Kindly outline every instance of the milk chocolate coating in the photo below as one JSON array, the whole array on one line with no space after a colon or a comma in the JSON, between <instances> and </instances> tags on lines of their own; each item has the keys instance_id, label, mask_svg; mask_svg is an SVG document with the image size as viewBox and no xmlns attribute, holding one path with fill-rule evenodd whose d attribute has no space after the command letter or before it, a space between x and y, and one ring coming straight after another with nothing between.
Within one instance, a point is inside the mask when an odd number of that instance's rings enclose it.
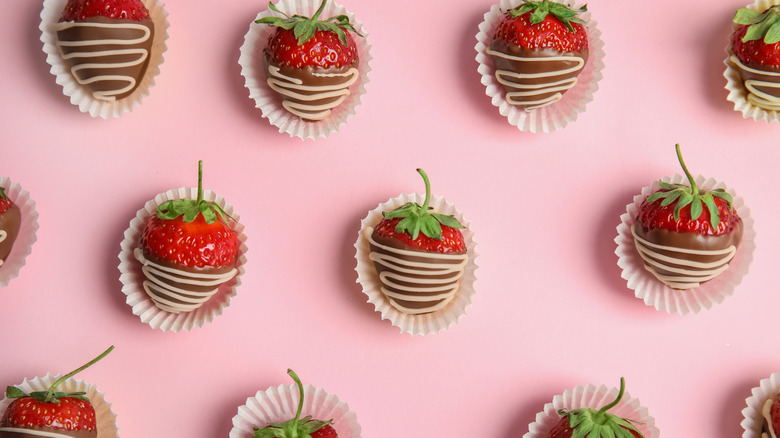
<instances>
[{"instance_id":1,"label":"milk chocolate coating","mask_svg":"<svg viewBox=\"0 0 780 438\"><path fill-rule=\"evenodd\" d=\"M135 79L135 84L133 88L120 94L114 95L117 101L132 94L140 84L148 68L154 37L154 24L150 17L140 21L102 17L91 17L77 23L106 23L115 24L119 23L138 24L146 26L152 34L144 41L133 44L111 44L104 41L111 40L132 40L142 38L145 33L137 29L89 27L77 26L58 31L57 35L60 42L72 42L97 41L93 44L82 46L69 46L59 45L63 57L75 52L91 52L144 49L148 55L142 63L137 63L141 55L136 53L99 55L64 59L70 70L81 65L96 63L105 65L81 69L74 73L81 84L92 92L109 92L123 89L130 83L126 80L100 80L90 83L85 83L96 77L107 75L114 76L118 75L131 77ZM115 67L121 63L129 63L134 65ZM110 100L96 96L97 99Z\"/></svg>"},{"instance_id":2,"label":"milk chocolate coating","mask_svg":"<svg viewBox=\"0 0 780 438\"><path fill-rule=\"evenodd\" d=\"M189 267L160 258L144 250L143 254L146 259L151 262L169 268L177 269L182 271L203 274L223 274L229 272L234 269L234 265L219 267ZM179 282L162 277L157 278L165 284L178 288L197 293L205 293L214 289L214 286L201 286ZM159 296L178 304L190 304L183 302L175 297L168 294L161 290L156 292ZM174 277L183 279L185 277L167 271L166 274Z\"/></svg>"},{"instance_id":3,"label":"milk chocolate coating","mask_svg":"<svg viewBox=\"0 0 780 438\"><path fill-rule=\"evenodd\" d=\"M342 76L322 76L335 74L341 75L358 66L358 58L351 64L346 66L325 68L312 66L308 66L301 68L295 68L275 63L268 52L264 50L264 70L267 78L274 78L269 71L269 67L272 66L279 68L279 73L284 76L296 79L301 81L301 85L317 87L328 86L337 86L345 83L350 78ZM283 100L305 105L318 106L326 106L338 101L341 96L335 96L312 100L303 100L293 97L279 94ZM310 96L320 93L320 91L304 90L295 89L293 93ZM310 119L304 116L298 116L305 121L319 121L315 119ZM314 114L320 111L313 111L301 110L302 113Z\"/></svg>"},{"instance_id":4,"label":"milk chocolate coating","mask_svg":"<svg viewBox=\"0 0 780 438\"><path fill-rule=\"evenodd\" d=\"M505 70L522 74L539 74L564 70L576 67L579 62L575 59L569 60L527 61L507 59L500 56L492 55L496 71ZM561 53L551 48L529 49L495 38L491 43L490 49L510 56L528 58L573 57L580 57L586 62L590 53L587 48L581 51ZM577 77L582 70L581 68L569 73L543 77L512 79L515 83L525 85L542 85ZM525 105L521 101L536 101L549 98L559 93L563 94L566 91L552 91L525 97L517 97L513 99L521 102L517 107L524 108L533 104ZM507 93L522 90L502 84Z\"/></svg>"},{"instance_id":5,"label":"milk chocolate coating","mask_svg":"<svg viewBox=\"0 0 780 438\"><path fill-rule=\"evenodd\" d=\"M444 265L458 265L460 262L456 260L424 258L403 254L391 253L375 245L370 244L370 251L378 253L391 255L402 260L411 262L434 263ZM375 229L371 237L376 243L385 246L409 251L429 253L412 246L409 246L400 240L379 236ZM395 298L395 301L401 306L412 309L420 309L434 306L444 301L444 299L435 299L428 301L409 301ZM442 292L411 292L396 289L389 285L383 283L384 287L393 292L410 296L420 297L441 295ZM441 279L445 280L456 276L456 273L437 275L421 275L405 273L408 277L420 279ZM423 283L417 283L403 282L399 281L400 285L418 288L423 290L431 286ZM376 262L374 264L378 274L387 271L393 272L393 269ZM466 254L466 249L449 253L447 254ZM454 285L460 281L460 279L456 279L448 283ZM418 268L421 270L430 270L432 269Z\"/></svg>"},{"instance_id":6,"label":"milk chocolate coating","mask_svg":"<svg viewBox=\"0 0 780 438\"><path fill-rule=\"evenodd\" d=\"M742 239L744 228L743 222L740 220L735 223L731 232L716 236L710 235L703 235L698 233L680 232L661 229L649 230L637 222L635 231L638 236L652 243L665 246L695 250L712 251L723 250L731 246L738 247ZM718 261L722 256L688 254L657 249L653 250L663 255L694 262L707 263ZM675 276L679 275L657 267L652 268L663 275ZM661 261L668 266L682 268L683 266ZM703 270L689 266L683 267L692 271ZM654 260L658 260L650 256Z\"/></svg>"},{"instance_id":7,"label":"milk chocolate coating","mask_svg":"<svg viewBox=\"0 0 780 438\"><path fill-rule=\"evenodd\" d=\"M14 204L8 209L0 215L0 230L6 231L7 235L5 239L0 242L0 260L5 261L12 249L12 247L18 235L21 224L21 212L17 205Z\"/></svg>"},{"instance_id":8,"label":"milk chocolate coating","mask_svg":"<svg viewBox=\"0 0 780 438\"><path fill-rule=\"evenodd\" d=\"M36 430L59 434L59 436L78 438L97 438L98 434L97 429L93 431L71 431L48 428L39 428L29 428L29 430ZM20 432L0 431L0 438L41 438L41 435L39 435L28 433Z\"/></svg>"},{"instance_id":9,"label":"milk chocolate coating","mask_svg":"<svg viewBox=\"0 0 780 438\"><path fill-rule=\"evenodd\" d=\"M755 69L775 73L775 75L770 75L751 72L738 67L737 68L744 83L749 80L762 81L780 85L780 76L776 75L780 73L780 69L768 67L757 64L746 64L746 66ZM780 99L780 87L770 87L759 85L754 85L757 90Z\"/></svg>"}]
</instances>

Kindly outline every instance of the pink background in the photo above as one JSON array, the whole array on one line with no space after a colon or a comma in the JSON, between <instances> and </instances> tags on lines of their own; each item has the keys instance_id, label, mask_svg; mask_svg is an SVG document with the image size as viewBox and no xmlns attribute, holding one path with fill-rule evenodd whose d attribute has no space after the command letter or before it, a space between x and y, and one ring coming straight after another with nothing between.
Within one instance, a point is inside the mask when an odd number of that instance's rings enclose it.
<instances>
[{"instance_id":1,"label":"pink background","mask_svg":"<svg viewBox=\"0 0 780 438\"><path fill-rule=\"evenodd\" d=\"M337 395L356 412L365 437L519 437L553 396L580 384L615 385L625 375L629 393L647 407L665 437L739 437L741 412L751 388L777 370L779 357L772 334L778 301L776 287L777 200L778 125L744 119L726 99L723 59L733 13L745 0L590 1L589 6L605 41L604 79L584 113L564 130L549 134L526 134L509 125L485 95L474 61L477 26L494 0L344 1L363 23L373 47L371 81L357 114L329 138L306 142L276 132L249 100L237 62L243 36L265 1L171 1L166 4L170 24L165 61L150 96L132 112L116 120L93 119L70 104L50 74L39 41L40 1L5 1L0 38L2 172L30 192L40 213L38 239L19 276L0 292L0 386L12 385L36 376L69 371L114 343L116 351L79 377L97 385L116 410L121 437L209 438L228 435L238 407L257 391L289 382L284 370L294 368L305 381ZM679 171L672 145L681 143L690 170L725 181L749 204L758 236L750 272L727 301L701 313L682 316L660 313L633 296L620 276L613 240L621 213L643 185ZM142 323L125 303L117 271L119 244L131 218L146 201L168 189L195 184L197 159L205 160L205 185L226 198L240 214L248 235L247 272L230 306L214 322L192 332L164 333ZM453 202L471 223L479 246L477 293L467 315L446 334L412 338L378 317L355 282L353 243L365 213L397 194L423 190L416 167L427 170L435 192Z\"/></svg>"}]
</instances>

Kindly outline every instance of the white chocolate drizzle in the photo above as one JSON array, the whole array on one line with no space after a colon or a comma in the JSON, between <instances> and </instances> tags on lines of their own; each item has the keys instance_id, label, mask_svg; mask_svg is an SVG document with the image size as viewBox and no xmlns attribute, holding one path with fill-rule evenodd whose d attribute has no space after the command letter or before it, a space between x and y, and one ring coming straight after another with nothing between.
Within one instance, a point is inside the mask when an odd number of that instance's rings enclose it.
<instances>
[{"instance_id":1,"label":"white chocolate drizzle","mask_svg":"<svg viewBox=\"0 0 780 438\"><path fill-rule=\"evenodd\" d=\"M638 253L645 262L645 268L661 281L672 288L685 290L699 287L701 283L715 278L729 267L729 263L736 253L736 248L733 244L723 250L699 250L660 245L651 242L638 236L635 229L637 224L633 224L631 229ZM662 254L656 250L699 256L721 256L721 258L713 262L697 262L681 257L673 257ZM659 273L656 268L673 273L666 275Z\"/></svg>"},{"instance_id":2,"label":"white chocolate drizzle","mask_svg":"<svg viewBox=\"0 0 780 438\"><path fill-rule=\"evenodd\" d=\"M538 73L522 73L506 70L496 70L495 75L498 82L506 87L519 90L507 92L506 99L509 104L516 105L526 105L525 110L529 111L552 104L562 99L562 94L575 86L577 82L577 76L557 81L554 80L544 84L528 84L522 83L523 79L551 78L576 72L582 69L585 64L585 59L577 56L527 57L514 56L487 48L486 54L499 57L512 61L527 62L576 61L576 65L569 68ZM518 100L515 98L527 98L552 92L556 94L546 98L534 100Z\"/></svg>"},{"instance_id":3,"label":"white chocolate drizzle","mask_svg":"<svg viewBox=\"0 0 780 438\"><path fill-rule=\"evenodd\" d=\"M322 120L329 117L333 109L342 103L350 94L349 87L356 82L359 76L359 71L353 67L343 73L311 73L315 76L322 77L344 77L344 82L338 84L317 86L305 85L302 80L281 74L278 66L268 65L269 75L267 82L272 89L286 98L282 101L283 107L296 116L312 120ZM332 102L320 105L315 105L294 101L290 99L306 102L337 98ZM295 91L306 91L315 93L310 95L299 93Z\"/></svg>"},{"instance_id":4,"label":"white chocolate drizzle","mask_svg":"<svg viewBox=\"0 0 780 438\"><path fill-rule=\"evenodd\" d=\"M774 430L771 415L771 408L774 402L774 399L770 398L763 403L761 411L762 415L765 420L765 426L769 433L765 432L767 431L762 432L762 438L778 438Z\"/></svg>"},{"instance_id":5,"label":"white chocolate drizzle","mask_svg":"<svg viewBox=\"0 0 780 438\"><path fill-rule=\"evenodd\" d=\"M778 82L765 81L754 79L745 80L744 85L748 92L747 100L752 104L771 111L780 111L780 98L759 90L757 87L774 88L780 88L780 73L755 69L747 66L742 63L736 55L732 55L731 60L737 67L750 73L763 75L772 77L776 77Z\"/></svg>"},{"instance_id":6,"label":"white chocolate drizzle","mask_svg":"<svg viewBox=\"0 0 780 438\"><path fill-rule=\"evenodd\" d=\"M174 268L163 266L145 259L143 252L140 248L135 248L134 253L135 258L143 265L142 270L147 279L143 283L143 288L157 307L167 312L176 313L194 311L211 298L218 290L220 285L232 279L238 271L234 268L228 272L220 274L214 274L190 272ZM192 285L196 287L212 287L214 288L203 293L174 286L171 282ZM172 302L171 298L177 300Z\"/></svg>"},{"instance_id":7,"label":"white chocolate drizzle","mask_svg":"<svg viewBox=\"0 0 780 438\"><path fill-rule=\"evenodd\" d=\"M55 31L61 31L76 27L89 27L139 30L144 34L137 39L111 39L76 41L58 41L57 44L63 59L81 58L86 59L94 59L94 62L75 65L71 66L71 74L81 86L103 81L118 81L128 83L125 87L119 89L93 92L93 97L98 100L107 101L115 101L117 96L132 90L136 85L136 79L129 75L99 75L87 78L82 78L79 71L89 69L118 69L142 65L150 56L149 51L143 48L129 48L99 51L75 51L68 54L63 53L62 47L86 47L96 45L111 45L128 46L142 44L149 40L152 31L146 26L141 24L127 23L62 22L54 25ZM100 57L136 55L136 58L130 61L118 63L100 62Z\"/></svg>"},{"instance_id":8,"label":"white chocolate drizzle","mask_svg":"<svg viewBox=\"0 0 780 438\"><path fill-rule=\"evenodd\" d=\"M3 432L11 434L15 433L18 434L25 434L29 435L45 437L50 438L71 438L74 436L68 434L46 431L27 429L12 427L0 427L0 432Z\"/></svg>"},{"instance_id":9,"label":"white chocolate drizzle","mask_svg":"<svg viewBox=\"0 0 780 438\"><path fill-rule=\"evenodd\" d=\"M371 244L391 254L387 254L371 251L369 255L370 260L381 265L387 269L380 274L381 290L387 297L391 305L400 311L407 314L417 314L433 312L442 309L453 300L460 287L460 281L465 272L465 268L468 258L467 254L451 254L429 253L418 251L403 250L379 244L372 239L373 228L367 228L368 239ZM402 300L412 302L431 302L430 306L422 308L409 308L401 305L395 300ZM430 262L419 262L404 260L403 256L426 259ZM414 296L418 293L438 293L434 295L426 295ZM403 292L390 291L387 286ZM447 276L443 278L434 278L438 276ZM454 263L441 263L443 261Z\"/></svg>"}]
</instances>

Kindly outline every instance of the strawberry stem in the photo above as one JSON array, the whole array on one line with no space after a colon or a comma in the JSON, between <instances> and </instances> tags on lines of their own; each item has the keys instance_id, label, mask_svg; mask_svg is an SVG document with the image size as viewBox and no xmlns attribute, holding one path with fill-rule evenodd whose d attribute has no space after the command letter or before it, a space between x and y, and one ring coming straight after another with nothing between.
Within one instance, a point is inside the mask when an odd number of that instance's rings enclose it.
<instances>
[{"instance_id":1,"label":"strawberry stem","mask_svg":"<svg viewBox=\"0 0 780 438\"><path fill-rule=\"evenodd\" d=\"M56 388L66 380L94 364L103 358L111 352L114 348L113 344L106 350L98 356L87 363L83 365L77 369L61 377L52 384L47 391L43 401L48 403L52 401Z\"/></svg>"},{"instance_id":2,"label":"strawberry stem","mask_svg":"<svg viewBox=\"0 0 780 438\"><path fill-rule=\"evenodd\" d=\"M299 402L295 417L292 421L296 426L299 420L302 411L304 392L302 382L294 371L290 369L286 372L292 377L296 384L299 390Z\"/></svg>"},{"instance_id":3,"label":"strawberry stem","mask_svg":"<svg viewBox=\"0 0 780 438\"><path fill-rule=\"evenodd\" d=\"M690 183L691 189L691 195L698 195L699 191L694 179L688 170L685 164L682 156L680 147L679 143L675 146L678 159L681 165L684 172Z\"/></svg>"},{"instance_id":4,"label":"strawberry stem","mask_svg":"<svg viewBox=\"0 0 780 438\"><path fill-rule=\"evenodd\" d=\"M422 211L427 212L430 201L431 189L429 179L426 174L424 170L418 168L417 171L422 177L424 181L425 187L425 198L424 203L422 206Z\"/></svg>"},{"instance_id":5,"label":"strawberry stem","mask_svg":"<svg viewBox=\"0 0 780 438\"><path fill-rule=\"evenodd\" d=\"M622 376L620 379L620 385L619 392L615 400L609 404L602 407L596 414L600 416L604 414L619 403L623 396L625 391L625 381Z\"/></svg>"},{"instance_id":6,"label":"strawberry stem","mask_svg":"<svg viewBox=\"0 0 780 438\"><path fill-rule=\"evenodd\" d=\"M198 166L198 178L197 199L197 203L199 204L203 199L202 178L203 165L203 161L199 159Z\"/></svg>"},{"instance_id":7,"label":"strawberry stem","mask_svg":"<svg viewBox=\"0 0 780 438\"><path fill-rule=\"evenodd\" d=\"M324 10L327 0L323 0L319 8L309 21L313 24L317 22L318 18Z\"/></svg>"}]
</instances>

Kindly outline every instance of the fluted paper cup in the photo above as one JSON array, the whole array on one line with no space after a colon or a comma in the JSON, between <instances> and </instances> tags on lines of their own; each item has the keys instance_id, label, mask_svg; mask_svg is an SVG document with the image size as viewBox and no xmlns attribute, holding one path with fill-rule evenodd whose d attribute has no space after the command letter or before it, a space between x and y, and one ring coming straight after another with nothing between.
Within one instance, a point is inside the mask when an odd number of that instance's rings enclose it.
<instances>
[{"instance_id":1,"label":"fluted paper cup","mask_svg":"<svg viewBox=\"0 0 780 438\"><path fill-rule=\"evenodd\" d=\"M117 415L113 412L111 403L106 400L104 394L97 390L96 386L92 384L88 384L81 380L77 380L73 378L68 378L58 387L58 391L69 392L86 392L85 397L89 399L95 410L97 431L100 438L119 438L118 428L116 422ZM31 380L26 379L19 385L12 385L29 394L34 391L47 391L50 385L62 376L47 375L42 377L37 377ZM14 400L5 397L0 402L0 417Z\"/></svg>"},{"instance_id":2,"label":"fluted paper cup","mask_svg":"<svg viewBox=\"0 0 780 438\"><path fill-rule=\"evenodd\" d=\"M404 194L379 205L362 220L358 238L355 244L357 265L356 270L358 275L357 282L361 284L363 291L368 298L368 302L374 305L376 311L380 313L382 319L387 319L395 326L412 335L428 335L446 331L464 316L475 292L477 247L473 231L469 229L469 223L456 208L442 197L432 196L429 204L436 212L447 215L452 215L466 227L462 231L467 250L468 259L460 289L453 300L445 307L432 313L412 315L403 313L391 305L385 294L381 290L381 283L373 262L370 259L370 248L369 239L374 227L383 219L382 212L393 210L408 202L424 203L424 194Z\"/></svg>"},{"instance_id":3,"label":"fluted paper cup","mask_svg":"<svg viewBox=\"0 0 780 438\"><path fill-rule=\"evenodd\" d=\"M529 425L529 431L523 435L523 438L548 438L550 430L560 421L561 417L557 410L564 409L569 410L583 408L599 409L615 400L619 392L618 388L608 388L603 385L596 387L592 383L584 387L578 386L554 397L552 401L544 406L544 410L537 414L534 422ZM634 425L647 438L658 438L661 433L655 425L655 420L649 413L647 409L640 404L639 400L631 397L626 391L616 406L609 410L610 414L635 421Z\"/></svg>"},{"instance_id":4,"label":"fluted paper cup","mask_svg":"<svg viewBox=\"0 0 780 438\"><path fill-rule=\"evenodd\" d=\"M299 396L298 386L292 385L281 385L262 391L258 391L255 396L247 399L245 404L238 408L238 413L232 419L233 427L230 432L229 438L252 438L254 428L262 428L271 423L283 422L294 418L298 406ZM304 393L304 401L301 417L310 415L315 419L333 421L332 427L336 430L339 438L361 438L361 428L354 413L345 402L339 400L337 396L328 393L323 390L307 384L303 385Z\"/></svg>"},{"instance_id":5,"label":"fluted paper cup","mask_svg":"<svg viewBox=\"0 0 780 438\"><path fill-rule=\"evenodd\" d=\"M646 305L671 314L682 314L697 313L702 310L711 308L733 294L734 290L748 271L755 247L754 221L743 199L722 183L711 178L707 179L700 175L695 178L696 186L706 188L724 188L733 198L732 204L743 222L744 229L742 240L728 268L718 276L696 288L685 290L674 289L666 285L645 269L643 260L637 251L631 229L635 223L642 203L645 199L661 187L657 181L641 190L641 194L635 196L632 203L627 205L626 212L621 217L621 223L617 228L618 234L615 240L617 247L615 252L618 257L618 264L622 269L622 276L627 282L628 288L634 290L636 297L643 300ZM663 177L664 182L675 184L689 182L686 177L676 174L671 177Z\"/></svg>"},{"instance_id":6,"label":"fluted paper cup","mask_svg":"<svg viewBox=\"0 0 780 438\"><path fill-rule=\"evenodd\" d=\"M566 92L558 102L529 111L507 102L505 89L495 77L496 70L492 57L486 53L505 12L521 4L521 0L501 0L499 4L494 4L484 16L484 21L480 24L475 49L481 81L486 86L486 93L491 99L492 104L499 108L499 113L507 118L508 122L522 131L536 133L541 132L548 133L564 128L570 123L576 120L579 114L585 110L585 105L593 100L593 94L598 88L598 83L603 76L601 72L604 66L603 59L605 55L600 31L588 11L579 16L585 21L588 35L589 57L577 79L577 84ZM562 0L561 3L574 8L582 7L571 0Z\"/></svg>"},{"instance_id":7,"label":"fluted paper cup","mask_svg":"<svg viewBox=\"0 0 780 438\"><path fill-rule=\"evenodd\" d=\"M225 212L235 220L234 230L237 235L239 246L236 267L238 272L234 278L220 285L218 290L210 299L197 309L189 312L171 313L158 308L144 289L143 282L146 278L142 272L140 263L134 256L133 252L138 246L148 217L156 212L158 206L167 201L179 199L197 199L197 188L182 187L159 194L153 199L147 202L130 222L129 228L125 231L119 256L120 280L127 304L132 307L132 311L145 323L156 329L175 332L201 327L223 313L224 308L228 306L231 298L235 296L245 270L247 248L243 225L240 221L240 217L222 197L209 190L203 190L203 200L217 203Z\"/></svg>"},{"instance_id":8,"label":"fluted paper cup","mask_svg":"<svg viewBox=\"0 0 780 438\"><path fill-rule=\"evenodd\" d=\"M727 55L724 61L726 68L724 73L727 83L725 87L728 92L727 99L734 104L734 110L742 113L744 118L752 118L756 121L763 120L771 122L780 120L780 111L770 110L759 107L749 100L749 95L739 71L738 60L732 51L733 37L733 31L737 29L738 24L733 23L732 28L732 32L729 36L728 44L725 48ZM749 9L760 12L764 11L772 6L780 4L780 0L759 0L754 3L746 6Z\"/></svg>"},{"instance_id":9,"label":"fluted paper cup","mask_svg":"<svg viewBox=\"0 0 780 438\"><path fill-rule=\"evenodd\" d=\"M278 128L280 132L304 139L315 139L325 137L339 129L355 111L365 91L365 86L369 81L368 74L371 70L370 63L371 58L370 51L371 45L368 40L368 33L364 30L363 25L353 14L336 2L329 0L320 17L325 18L338 15L347 15L352 25L363 37L353 35L358 49L358 64L359 76L356 82L350 86L350 93L342 103L332 110L332 114L326 119L318 121L305 121L283 108L280 95L268 85L267 78L263 65L263 51L271 34L275 31L275 27L264 24L252 23L249 30L246 34L240 52L239 64L251 99L255 100L255 106L262 111L262 117L267 118L272 125ZM318 0L280 0L274 4L282 11L291 16L295 14L312 17L322 2ZM268 16L282 16L273 10L267 9L257 14L256 20Z\"/></svg>"},{"instance_id":10,"label":"fluted paper cup","mask_svg":"<svg viewBox=\"0 0 780 438\"><path fill-rule=\"evenodd\" d=\"M127 97L113 101L107 101L95 99L90 91L85 87L79 84L64 60L57 45L58 39L56 27L68 0L44 0L40 26L43 49L47 56L47 63L51 65L50 73L56 77L56 82L63 87L63 94L69 97L72 104L78 106L81 112L89 113L92 117L105 119L121 117L125 113L132 111L133 107L140 104L144 97L148 95L163 62L163 54L166 50L167 30L169 26L163 0L143 0L144 5L149 9L150 15L155 27L153 42L148 67L137 88Z\"/></svg>"},{"instance_id":11,"label":"fluted paper cup","mask_svg":"<svg viewBox=\"0 0 780 438\"><path fill-rule=\"evenodd\" d=\"M31 252L33 243L37 240L36 234L38 229L38 214L35 207L35 203L30 197L30 193L23 189L19 183L13 182L9 177L0 177L0 187L4 188L6 197L19 207L21 215L21 222L18 235L7 258L0 267L0 287L7 286L11 280L17 276L22 268L26 263L26 258Z\"/></svg>"},{"instance_id":12,"label":"fluted paper cup","mask_svg":"<svg viewBox=\"0 0 780 438\"><path fill-rule=\"evenodd\" d=\"M780 393L780 373L774 373L769 377L760 381L759 386L752 389L752 395L746 399L747 407L742 410L743 418L741 425L743 428L742 438L771 438L766 434L762 434L763 425L767 422L764 413L767 404L771 407L773 400L777 398Z\"/></svg>"}]
</instances>

